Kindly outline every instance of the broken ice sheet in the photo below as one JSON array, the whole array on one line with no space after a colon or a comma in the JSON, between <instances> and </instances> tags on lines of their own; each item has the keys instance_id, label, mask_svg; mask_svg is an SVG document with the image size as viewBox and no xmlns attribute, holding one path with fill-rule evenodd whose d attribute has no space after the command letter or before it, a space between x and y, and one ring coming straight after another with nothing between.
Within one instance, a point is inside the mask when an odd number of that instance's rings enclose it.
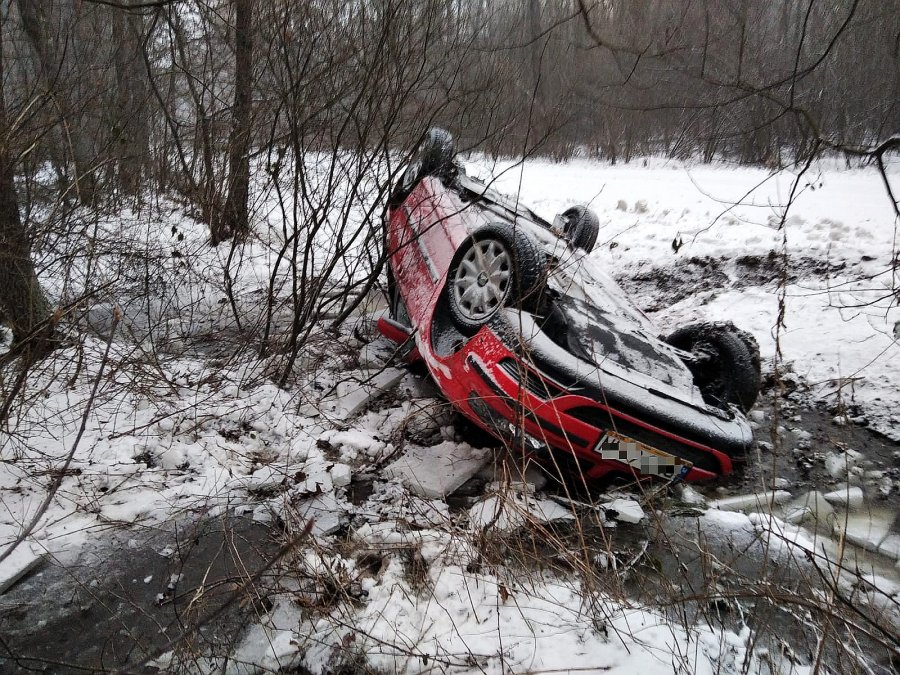
<instances>
[{"instance_id":1,"label":"broken ice sheet","mask_svg":"<svg viewBox=\"0 0 900 675\"><path fill-rule=\"evenodd\" d=\"M451 494L477 473L488 460L490 453L490 449L476 449L466 443L457 443L450 441L444 441L438 445L426 448L414 445L408 446L404 455L387 466L383 471L384 476L401 482L417 495L427 499L443 498Z\"/></svg>"},{"instance_id":2,"label":"broken ice sheet","mask_svg":"<svg viewBox=\"0 0 900 675\"><path fill-rule=\"evenodd\" d=\"M550 500L539 500L517 492L509 491L500 494L490 495L470 508L468 513L470 528L477 531L484 529L499 531L510 531L523 526L529 521L546 523L561 520L574 520L575 516L570 509Z\"/></svg>"},{"instance_id":3,"label":"broken ice sheet","mask_svg":"<svg viewBox=\"0 0 900 675\"><path fill-rule=\"evenodd\" d=\"M311 532L314 536L323 536L332 534L339 529L346 522L352 507L347 501L338 499L333 493L325 493L299 503L292 508L292 517L299 520L301 530L307 521L312 520L313 524Z\"/></svg>"},{"instance_id":4,"label":"broken ice sheet","mask_svg":"<svg viewBox=\"0 0 900 675\"><path fill-rule=\"evenodd\" d=\"M384 394L398 384L405 375L405 371L395 368L388 368L384 370L360 370L349 374L337 384L333 391L319 402L318 406L309 410L305 409L301 411L307 414L321 413L329 418L341 421L349 419L359 413L373 400Z\"/></svg>"},{"instance_id":5,"label":"broken ice sheet","mask_svg":"<svg viewBox=\"0 0 900 675\"><path fill-rule=\"evenodd\" d=\"M39 565L43 559L44 554L36 551L26 542L21 542L0 564L0 594L2 594L17 582L20 578ZM5 553L10 545L4 544L0 549L0 554Z\"/></svg>"},{"instance_id":6,"label":"broken ice sheet","mask_svg":"<svg viewBox=\"0 0 900 675\"><path fill-rule=\"evenodd\" d=\"M634 500L621 498L618 498L603 504L603 508L610 514L610 512L615 512L615 520L626 523L639 523L644 517L644 512L639 503Z\"/></svg>"}]
</instances>

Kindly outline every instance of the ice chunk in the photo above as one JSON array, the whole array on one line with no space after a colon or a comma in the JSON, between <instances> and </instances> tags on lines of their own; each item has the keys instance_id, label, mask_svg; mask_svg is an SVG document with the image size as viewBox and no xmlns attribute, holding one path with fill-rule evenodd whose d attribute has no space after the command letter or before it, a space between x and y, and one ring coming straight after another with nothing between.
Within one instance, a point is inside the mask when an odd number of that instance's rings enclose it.
<instances>
[{"instance_id":1,"label":"ice chunk","mask_svg":"<svg viewBox=\"0 0 900 675\"><path fill-rule=\"evenodd\" d=\"M313 519L312 534L319 536L331 534L339 529L346 520L350 507L349 503L337 499L333 493L326 493L304 501L297 505L296 510L298 516L303 521Z\"/></svg>"},{"instance_id":2,"label":"ice chunk","mask_svg":"<svg viewBox=\"0 0 900 675\"><path fill-rule=\"evenodd\" d=\"M403 483L413 492L421 497L428 499L442 498L452 493L478 472L488 459L490 451L486 449L476 449L465 443L446 441L438 445L426 448L418 446L409 446L406 453L383 470L385 476Z\"/></svg>"},{"instance_id":3,"label":"ice chunk","mask_svg":"<svg viewBox=\"0 0 900 675\"><path fill-rule=\"evenodd\" d=\"M333 487L342 487L348 485L351 481L351 470L349 466L345 464L338 463L333 466L330 471Z\"/></svg>"},{"instance_id":4,"label":"ice chunk","mask_svg":"<svg viewBox=\"0 0 900 675\"><path fill-rule=\"evenodd\" d=\"M707 499L693 488L687 485L682 485L680 492L680 500L686 504L702 506L706 504Z\"/></svg>"},{"instance_id":5,"label":"ice chunk","mask_svg":"<svg viewBox=\"0 0 900 675\"><path fill-rule=\"evenodd\" d=\"M0 594L4 593L22 577L41 563L43 559L43 554L35 552L29 544L22 541L0 565ZM8 545L4 545L0 551L5 552Z\"/></svg>"},{"instance_id":6,"label":"ice chunk","mask_svg":"<svg viewBox=\"0 0 900 675\"><path fill-rule=\"evenodd\" d=\"M360 368L378 368L387 363L396 351L397 345L382 336L363 346L360 351L358 360Z\"/></svg>"},{"instance_id":7,"label":"ice chunk","mask_svg":"<svg viewBox=\"0 0 900 675\"><path fill-rule=\"evenodd\" d=\"M469 511L469 521L471 529L478 530L486 528L499 531L509 531L525 525L528 521L545 522L575 519L570 509L550 500L539 500L520 493L507 491L503 493L489 496L472 506Z\"/></svg>"},{"instance_id":8,"label":"ice chunk","mask_svg":"<svg viewBox=\"0 0 900 675\"><path fill-rule=\"evenodd\" d=\"M891 543L888 539L891 524L889 519L883 517L877 512L869 512L850 515L843 521L839 521L835 526L835 533L840 537L840 529L844 529L844 535L849 542L864 549L875 552L879 550L881 546L886 544L885 550L889 552Z\"/></svg>"},{"instance_id":9,"label":"ice chunk","mask_svg":"<svg viewBox=\"0 0 900 675\"><path fill-rule=\"evenodd\" d=\"M757 509L764 508L773 504L778 504L786 502L791 496L789 492L781 490L775 490L743 495L739 495L723 498L709 503L710 508L729 511L742 511L750 509Z\"/></svg>"},{"instance_id":10,"label":"ice chunk","mask_svg":"<svg viewBox=\"0 0 900 675\"><path fill-rule=\"evenodd\" d=\"M635 501L630 499L623 499L619 498L603 504L603 508L607 510L607 515L611 515L610 512L615 510L616 514L615 519L621 522L630 523L639 523L644 517L644 512L640 505Z\"/></svg>"},{"instance_id":11,"label":"ice chunk","mask_svg":"<svg viewBox=\"0 0 900 675\"><path fill-rule=\"evenodd\" d=\"M825 463L825 467L828 473L834 478L838 479L845 478L848 474L857 464L861 458L861 454L856 451L848 449L843 453L830 453L826 456Z\"/></svg>"},{"instance_id":12,"label":"ice chunk","mask_svg":"<svg viewBox=\"0 0 900 675\"><path fill-rule=\"evenodd\" d=\"M884 540L879 544L878 552L895 560L900 561L900 535L892 534L884 538Z\"/></svg>"},{"instance_id":13,"label":"ice chunk","mask_svg":"<svg viewBox=\"0 0 900 675\"><path fill-rule=\"evenodd\" d=\"M817 491L812 491L794 501L785 508L785 521L791 524L810 523L810 522L830 528L834 521L834 509L827 500L827 496Z\"/></svg>"},{"instance_id":14,"label":"ice chunk","mask_svg":"<svg viewBox=\"0 0 900 675\"><path fill-rule=\"evenodd\" d=\"M824 494L824 499L833 504L843 505L853 509L860 507L863 503L864 497L862 489L858 487L847 487L847 488L832 491Z\"/></svg>"},{"instance_id":15,"label":"ice chunk","mask_svg":"<svg viewBox=\"0 0 900 675\"><path fill-rule=\"evenodd\" d=\"M319 404L319 411L331 418L338 420L346 420L356 415L364 409L371 401L385 393L398 384L405 375L405 371L395 368L389 368L382 371L361 370L353 373L346 379L338 384L333 392L322 400Z\"/></svg>"}]
</instances>

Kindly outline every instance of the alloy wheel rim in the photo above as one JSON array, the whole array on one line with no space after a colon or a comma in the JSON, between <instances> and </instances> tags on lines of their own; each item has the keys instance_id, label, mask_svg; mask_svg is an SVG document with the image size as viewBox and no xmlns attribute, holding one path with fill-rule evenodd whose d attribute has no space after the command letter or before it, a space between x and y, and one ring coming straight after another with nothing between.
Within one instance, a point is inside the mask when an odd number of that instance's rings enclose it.
<instances>
[{"instance_id":1,"label":"alloy wheel rim","mask_svg":"<svg viewBox=\"0 0 900 675\"><path fill-rule=\"evenodd\" d=\"M477 322L487 319L503 304L509 293L512 280L512 260L506 245L495 239L487 239L482 241L476 241L464 255L457 266L452 287L456 306L467 320Z\"/></svg>"}]
</instances>

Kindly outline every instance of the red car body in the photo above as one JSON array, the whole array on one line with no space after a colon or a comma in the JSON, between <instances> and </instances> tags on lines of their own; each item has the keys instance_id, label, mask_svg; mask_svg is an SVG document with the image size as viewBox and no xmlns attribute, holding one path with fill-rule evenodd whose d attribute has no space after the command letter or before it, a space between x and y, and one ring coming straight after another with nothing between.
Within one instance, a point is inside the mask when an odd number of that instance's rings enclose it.
<instances>
[{"instance_id":1,"label":"red car body","mask_svg":"<svg viewBox=\"0 0 900 675\"><path fill-rule=\"evenodd\" d=\"M464 415L485 430L511 443L549 455L558 466L563 459L589 481L618 474L634 477L655 476L667 479L702 480L729 473L753 442L748 423L739 411L708 405L689 381L690 371L678 360L678 352L653 335L642 314L627 302L609 278L598 282L586 255L570 247L549 222L461 173L451 181L428 174L420 179L402 201L389 206L385 230L393 315L378 322L382 333L398 342L414 340L414 358L421 358L444 395ZM470 336L456 329L446 310L448 279L458 251L479 228L503 219L536 240L563 275L578 267L579 285L588 288L574 299L555 294L573 316L583 310L599 321L612 314L595 306L615 303L616 326L622 325L639 351L657 350L656 358L675 374L665 376L680 386L655 382L647 373L633 372L608 358L587 360L571 353L563 340L552 341L543 331L540 316L522 309L504 308ZM613 333L599 336L603 340L620 339ZM661 371L655 366L643 368L652 374ZM570 262L560 264L560 255Z\"/></svg>"}]
</instances>

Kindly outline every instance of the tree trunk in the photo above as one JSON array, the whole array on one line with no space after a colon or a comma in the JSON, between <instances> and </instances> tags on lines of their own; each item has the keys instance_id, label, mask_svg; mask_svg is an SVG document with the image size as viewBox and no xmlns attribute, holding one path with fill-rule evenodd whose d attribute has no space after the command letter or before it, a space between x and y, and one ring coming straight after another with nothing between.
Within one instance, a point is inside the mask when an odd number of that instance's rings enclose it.
<instances>
[{"instance_id":1,"label":"tree trunk","mask_svg":"<svg viewBox=\"0 0 900 675\"><path fill-rule=\"evenodd\" d=\"M249 232L248 208L249 190L249 149L251 118L252 54L252 0L234 0L236 8L235 35L236 56L235 65L235 94L232 115L232 126L229 141L229 190L222 214L211 223L211 242L214 246L232 237L241 238Z\"/></svg>"},{"instance_id":2,"label":"tree trunk","mask_svg":"<svg viewBox=\"0 0 900 675\"><path fill-rule=\"evenodd\" d=\"M118 166L118 183L123 193L134 196L138 193L148 160L149 146L148 94L141 57L141 34L139 16L127 13L118 9L112 9L112 26L114 35L117 115L114 124L115 153Z\"/></svg>"},{"instance_id":3,"label":"tree trunk","mask_svg":"<svg viewBox=\"0 0 900 675\"><path fill-rule=\"evenodd\" d=\"M193 148L195 157L198 151L202 159L202 176L200 181L201 189L200 193L191 195L192 199L199 200L203 221L211 225L220 212L219 202L221 197L214 169L212 134L209 111L203 97L196 84L197 79L192 75L186 78L187 87L194 105L194 114L197 120L198 129L194 138ZM174 38L175 47L183 69L187 72L189 68L188 52L184 30L180 16L177 12L167 13L167 20ZM191 171L195 162L191 163ZM202 72L200 77L206 76Z\"/></svg>"},{"instance_id":4,"label":"tree trunk","mask_svg":"<svg viewBox=\"0 0 900 675\"><path fill-rule=\"evenodd\" d=\"M71 107L71 85L63 70L62 55L58 53L49 31L50 18L48 14L49 3L32 0L16 0L24 31L36 54L41 77L58 111L60 127L60 146L69 149L74 167L74 178L75 188L80 202L89 205L93 203L97 187L97 180L94 171L97 158L79 115L74 113ZM63 91L62 86L70 87Z\"/></svg>"},{"instance_id":5,"label":"tree trunk","mask_svg":"<svg viewBox=\"0 0 900 675\"><path fill-rule=\"evenodd\" d=\"M2 26L0 26L0 314L13 330L13 347L23 345L33 357L41 354L49 344L53 328L50 307L40 287L31 258L30 242L20 217L14 181L14 156L6 140L15 136L14 130L9 129L5 106Z\"/></svg>"}]
</instances>

